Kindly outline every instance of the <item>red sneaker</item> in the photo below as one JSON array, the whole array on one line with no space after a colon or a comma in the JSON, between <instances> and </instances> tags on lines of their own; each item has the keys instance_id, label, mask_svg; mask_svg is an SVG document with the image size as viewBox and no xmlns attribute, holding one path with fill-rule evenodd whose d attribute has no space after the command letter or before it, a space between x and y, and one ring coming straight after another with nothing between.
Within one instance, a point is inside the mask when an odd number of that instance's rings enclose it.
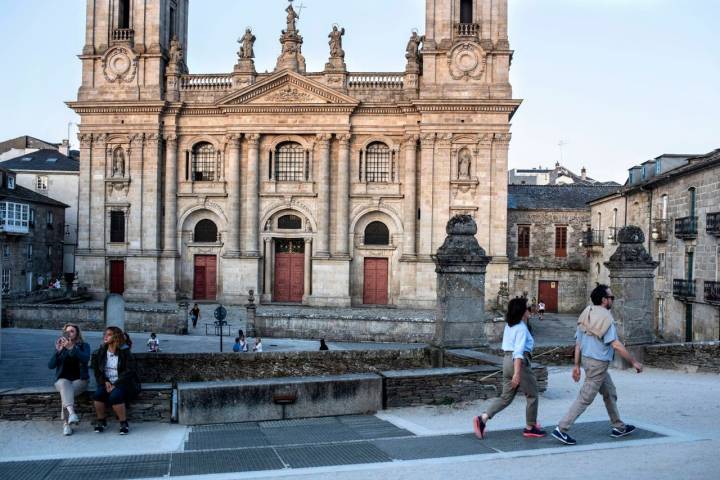
<instances>
[{"instance_id":1,"label":"red sneaker","mask_svg":"<svg viewBox=\"0 0 720 480\"><path fill-rule=\"evenodd\" d=\"M481 420L483 419L479 416L475 416L473 420L473 425L475 434L477 438L482 439L484 438L486 426L486 423Z\"/></svg>"},{"instance_id":2,"label":"red sneaker","mask_svg":"<svg viewBox=\"0 0 720 480\"><path fill-rule=\"evenodd\" d=\"M547 435L545 431L541 429L539 424L535 424L531 429L525 428L523 431L523 436L527 438L541 438Z\"/></svg>"}]
</instances>

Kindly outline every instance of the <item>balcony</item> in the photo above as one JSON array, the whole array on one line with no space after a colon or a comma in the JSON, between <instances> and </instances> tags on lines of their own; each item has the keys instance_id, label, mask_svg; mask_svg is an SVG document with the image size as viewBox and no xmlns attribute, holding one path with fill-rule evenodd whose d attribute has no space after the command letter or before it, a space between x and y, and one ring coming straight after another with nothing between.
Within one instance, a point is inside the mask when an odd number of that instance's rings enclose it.
<instances>
[{"instance_id":1,"label":"balcony","mask_svg":"<svg viewBox=\"0 0 720 480\"><path fill-rule=\"evenodd\" d=\"M132 44L134 40L134 30L129 28L119 28L113 30L112 35L112 43L127 43Z\"/></svg>"},{"instance_id":2,"label":"balcony","mask_svg":"<svg viewBox=\"0 0 720 480\"><path fill-rule=\"evenodd\" d=\"M651 232L651 237L653 241L658 242L666 242L668 239L669 224L669 220L665 219L656 219L652 221Z\"/></svg>"},{"instance_id":3,"label":"balcony","mask_svg":"<svg viewBox=\"0 0 720 480\"><path fill-rule=\"evenodd\" d=\"M589 230L582 233L582 246L589 248L598 246L600 247L604 246L604 230Z\"/></svg>"},{"instance_id":4,"label":"balcony","mask_svg":"<svg viewBox=\"0 0 720 480\"><path fill-rule=\"evenodd\" d=\"M609 232L607 238L609 244L613 245L617 244L617 236L620 229L619 227L609 227L608 232Z\"/></svg>"},{"instance_id":5,"label":"balcony","mask_svg":"<svg viewBox=\"0 0 720 480\"><path fill-rule=\"evenodd\" d=\"M675 236L680 239L693 239L697 238L697 216L690 216L686 217L675 219Z\"/></svg>"},{"instance_id":6,"label":"balcony","mask_svg":"<svg viewBox=\"0 0 720 480\"><path fill-rule=\"evenodd\" d=\"M480 25L476 23L457 23L456 26L456 34L460 37L478 37L480 30Z\"/></svg>"},{"instance_id":7,"label":"balcony","mask_svg":"<svg viewBox=\"0 0 720 480\"><path fill-rule=\"evenodd\" d=\"M716 212L714 213L708 213L706 219L706 232L711 235L720 236L720 212Z\"/></svg>"},{"instance_id":8,"label":"balcony","mask_svg":"<svg viewBox=\"0 0 720 480\"><path fill-rule=\"evenodd\" d=\"M26 204L22 204L11 202L0 202L0 233L4 233L10 235L23 235L28 234L30 229L29 222L30 207Z\"/></svg>"},{"instance_id":9,"label":"balcony","mask_svg":"<svg viewBox=\"0 0 720 480\"><path fill-rule=\"evenodd\" d=\"M712 304L716 305L720 305L720 282L714 281L704 281L704 298L706 302Z\"/></svg>"},{"instance_id":10,"label":"balcony","mask_svg":"<svg viewBox=\"0 0 720 480\"><path fill-rule=\"evenodd\" d=\"M679 299L690 300L694 300L696 296L695 280L673 279L673 296Z\"/></svg>"}]
</instances>

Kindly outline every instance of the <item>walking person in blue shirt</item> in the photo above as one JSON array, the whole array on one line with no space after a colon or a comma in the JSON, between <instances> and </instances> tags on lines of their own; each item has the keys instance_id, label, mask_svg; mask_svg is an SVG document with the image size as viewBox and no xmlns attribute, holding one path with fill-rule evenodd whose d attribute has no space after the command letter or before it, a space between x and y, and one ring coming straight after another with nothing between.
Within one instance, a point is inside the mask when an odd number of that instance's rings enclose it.
<instances>
[{"instance_id":1,"label":"walking person in blue shirt","mask_svg":"<svg viewBox=\"0 0 720 480\"><path fill-rule=\"evenodd\" d=\"M576 332L575 363L572 373L573 381L580 382L580 363L585 371L585 380L577 398L565 416L552 433L553 437L566 445L575 445L577 441L567 433L574 422L593 401L598 393L602 394L612 427L610 437L619 438L634 432L635 426L622 422L617 407L617 396L616 389L608 371L608 367L616 352L633 366L639 374L643 371L643 365L636 361L619 340L613 318L610 312L614 299L611 289L606 285L599 284L591 293L592 305L588 306L580 315Z\"/></svg>"},{"instance_id":2,"label":"walking person in blue shirt","mask_svg":"<svg viewBox=\"0 0 720 480\"><path fill-rule=\"evenodd\" d=\"M512 299L509 303L503 337L502 348L505 353L503 364L503 387L501 396L493 401L487 411L473 419L473 425L476 436L481 439L485 437L486 426L488 421L501 411L511 404L519 388L525 393L527 403L526 410L526 426L523 432L523 436L531 438L545 437L546 433L537 423L538 399L538 390L536 377L531 368L531 355L534 345L534 340L527 323L531 313L525 297Z\"/></svg>"}]
</instances>

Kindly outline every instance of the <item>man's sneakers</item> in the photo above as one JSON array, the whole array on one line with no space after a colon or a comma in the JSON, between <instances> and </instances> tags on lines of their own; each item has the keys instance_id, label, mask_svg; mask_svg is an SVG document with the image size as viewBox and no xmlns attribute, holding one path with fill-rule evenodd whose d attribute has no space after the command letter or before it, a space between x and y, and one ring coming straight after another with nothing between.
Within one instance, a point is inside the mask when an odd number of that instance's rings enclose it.
<instances>
[{"instance_id":1,"label":"man's sneakers","mask_svg":"<svg viewBox=\"0 0 720 480\"><path fill-rule=\"evenodd\" d=\"M73 431L70 425L68 424L64 424L63 427L63 435L68 436L69 436L73 434Z\"/></svg>"},{"instance_id":2,"label":"man's sneakers","mask_svg":"<svg viewBox=\"0 0 720 480\"><path fill-rule=\"evenodd\" d=\"M105 419L101 419L103 420L97 420L97 421L94 428L94 432L97 433L102 433L107 426L107 423Z\"/></svg>"},{"instance_id":3,"label":"man's sneakers","mask_svg":"<svg viewBox=\"0 0 720 480\"><path fill-rule=\"evenodd\" d=\"M127 421L121 421L120 424L120 432L119 430L120 435L127 435L129 432L129 426Z\"/></svg>"},{"instance_id":4,"label":"man's sneakers","mask_svg":"<svg viewBox=\"0 0 720 480\"><path fill-rule=\"evenodd\" d=\"M569 445L574 445L577 443L575 439L568 435L568 434L561 431L556 427L553 431L551 435L559 441L564 444Z\"/></svg>"},{"instance_id":5,"label":"man's sneakers","mask_svg":"<svg viewBox=\"0 0 720 480\"><path fill-rule=\"evenodd\" d=\"M634 425L626 424L623 429L616 428L612 428L610 437L615 438L620 438L626 436L630 434L637 429Z\"/></svg>"},{"instance_id":6,"label":"man's sneakers","mask_svg":"<svg viewBox=\"0 0 720 480\"><path fill-rule=\"evenodd\" d=\"M546 436L546 431L542 430L539 424L535 424L532 428L525 428L523 431L523 436L527 438L541 438Z\"/></svg>"},{"instance_id":7,"label":"man's sneakers","mask_svg":"<svg viewBox=\"0 0 720 480\"><path fill-rule=\"evenodd\" d=\"M473 425L475 434L479 439L483 439L485 434L486 424L487 423L483 422L482 417L478 416L476 416L473 420Z\"/></svg>"}]
</instances>

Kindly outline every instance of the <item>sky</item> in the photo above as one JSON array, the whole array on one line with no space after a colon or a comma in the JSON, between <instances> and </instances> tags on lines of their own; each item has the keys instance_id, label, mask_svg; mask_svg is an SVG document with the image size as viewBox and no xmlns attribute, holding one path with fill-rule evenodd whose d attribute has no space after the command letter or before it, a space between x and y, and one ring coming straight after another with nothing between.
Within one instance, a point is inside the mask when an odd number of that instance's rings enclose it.
<instances>
[{"instance_id":1,"label":"sky","mask_svg":"<svg viewBox=\"0 0 720 480\"><path fill-rule=\"evenodd\" d=\"M515 52L511 72L514 96L524 101L512 122L513 138L510 149L510 168L550 167L562 158L562 164L578 173L584 165L593 179L624 181L629 167L664 153L704 153L720 147L720 17L720 0L509 0L509 39ZM27 134L55 143L67 137L70 122L73 145L77 145L76 124L80 120L63 102L75 99L81 76L80 53L84 44L85 0L0 0L0 140ZM424 33L424 0L301 0L304 5L299 23L309 71L321 71L328 56L327 34L335 22L347 29L343 44L350 71L403 71L406 40L413 28ZM257 71L272 70L280 50L279 35L285 24L285 0L190 0L189 50L187 56L190 73L229 73L236 59L237 39L249 25L258 38L255 47Z\"/></svg>"}]
</instances>

